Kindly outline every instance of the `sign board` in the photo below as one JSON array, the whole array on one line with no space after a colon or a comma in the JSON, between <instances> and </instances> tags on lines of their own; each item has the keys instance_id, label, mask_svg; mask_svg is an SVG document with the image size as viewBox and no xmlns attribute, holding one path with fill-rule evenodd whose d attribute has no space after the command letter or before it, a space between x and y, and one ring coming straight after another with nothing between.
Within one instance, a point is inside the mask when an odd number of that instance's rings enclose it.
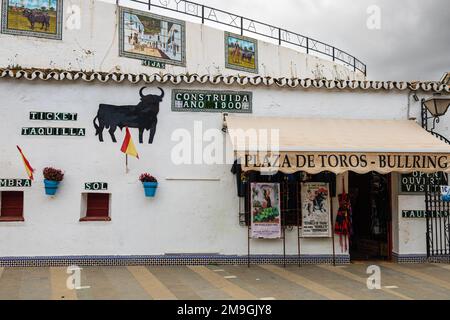
<instances>
[{"instance_id":1,"label":"sign board","mask_svg":"<svg viewBox=\"0 0 450 320\"><path fill-rule=\"evenodd\" d=\"M281 221L280 198L280 183L251 183L251 238L276 239L281 237Z\"/></svg>"},{"instance_id":2,"label":"sign board","mask_svg":"<svg viewBox=\"0 0 450 320\"><path fill-rule=\"evenodd\" d=\"M252 170L280 171L286 173L294 173L298 171L303 171L309 173L314 174L324 171L329 171L338 174L348 171L352 171L361 173L365 172L376 171L382 174L393 172L407 173L413 171L418 171L427 173L440 172L450 172L450 154L438 154L426 153L414 154L392 153L378 153L374 152L364 153L349 153L288 151L275 152L265 151L251 152L238 150L237 155L245 171ZM232 135L232 139L236 138Z\"/></svg>"},{"instance_id":3,"label":"sign board","mask_svg":"<svg viewBox=\"0 0 450 320\"><path fill-rule=\"evenodd\" d=\"M45 127L23 127L22 130L22 135L29 136L85 136L85 128L79 128Z\"/></svg>"},{"instance_id":4,"label":"sign board","mask_svg":"<svg viewBox=\"0 0 450 320\"><path fill-rule=\"evenodd\" d=\"M174 89L172 92L172 111L186 111L220 112L235 113L252 113L252 92L230 91L217 91L195 90L182 90Z\"/></svg>"},{"instance_id":5,"label":"sign board","mask_svg":"<svg viewBox=\"0 0 450 320\"><path fill-rule=\"evenodd\" d=\"M89 183L85 183L85 190L91 191L95 191L108 190L108 183L102 182L87 182Z\"/></svg>"},{"instance_id":6,"label":"sign board","mask_svg":"<svg viewBox=\"0 0 450 320\"><path fill-rule=\"evenodd\" d=\"M30 120L35 120L56 121L77 121L77 113L73 113L53 112L39 112L31 111L29 115Z\"/></svg>"},{"instance_id":7,"label":"sign board","mask_svg":"<svg viewBox=\"0 0 450 320\"><path fill-rule=\"evenodd\" d=\"M440 186L441 198L442 201L446 202L450 202L450 186L446 185L442 186Z\"/></svg>"},{"instance_id":8,"label":"sign board","mask_svg":"<svg viewBox=\"0 0 450 320\"><path fill-rule=\"evenodd\" d=\"M330 211L331 205L329 187L329 183L315 182L301 183L301 196L302 232L302 237L331 237L331 226Z\"/></svg>"},{"instance_id":9,"label":"sign board","mask_svg":"<svg viewBox=\"0 0 450 320\"><path fill-rule=\"evenodd\" d=\"M152 67L161 69L165 69L166 65L164 62L156 61L146 59L148 60L142 60L142 66Z\"/></svg>"},{"instance_id":10,"label":"sign board","mask_svg":"<svg viewBox=\"0 0 450 320\"><path fill-rule=\"evenodd\" d=\"M123 7L119 7L119 56L124 57L142 60L151 60L179 66L186 66L186 49L185 22L180 20L161 16L146 12Z\"/></svg>"},{"instance_id":11,"label":"sign board","mask_svg":"<svg viewBox=\"0 0 450 320\"><path fill-rule=\"evenodd\" d=\"M33 182L29 179L0 179L0 187L31 187L32 183Z\"/></svg>"},{"instance_id":12,"label":"sign board","mask_svg":"<svg viewBox=\"0 0 450 320\"><path fill-rule=\"evenodd\" d=\"M427 216L426 211L424 210L402 210L402 218L426 218ZM450 214L450 213L446 211L442 211L438 212L433 211L433 213L432 215L434 218L439 217L448 217Z\"/></svg>"},{"instance_id":13,"label":"sign board","mask_svg":"<svg viewBox=\"0 0 450 320\"><path fill-rule=\"evenodd\" d=\"M399 194L424 194L427 187L426 182L428 178L429 183L428 187L430 192L439 192L439 186L443 184L446 181L444 172L440 172L432 173L428 174L420 172L412 172L414 173L401 174L399 178Z\"/></svg>"}]
</instances>

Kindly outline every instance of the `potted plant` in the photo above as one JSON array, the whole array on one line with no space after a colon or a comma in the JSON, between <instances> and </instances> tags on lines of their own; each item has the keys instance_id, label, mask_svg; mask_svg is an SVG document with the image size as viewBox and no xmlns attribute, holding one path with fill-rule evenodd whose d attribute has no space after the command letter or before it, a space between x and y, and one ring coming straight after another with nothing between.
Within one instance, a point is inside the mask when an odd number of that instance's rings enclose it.
<instances>
[{"instance_id":1,"label":"potted plant","mask_svg":"<svg viewBox=\"0 0 450 320\"><path fill-rule=\"evenodd\" d=\"M140 175L139 179L142 183L144 188L146 198L147 197L154 197L155 195L158 184L157 180L155 177L148 173L144 173Z\"/></svg>"},{"instance_id":2,"label":"potted plant","mask_svg":"<svg viewBox=\"0 0 450 320\"><path fill-rule=\"evenodd\" d=\"M47 167L43 169L44 180L45 190L46 195L55 195L56 192L58 187L59 183L63 180L64 174L61 170L51 167Z\"/></svg>"}]
</instances>

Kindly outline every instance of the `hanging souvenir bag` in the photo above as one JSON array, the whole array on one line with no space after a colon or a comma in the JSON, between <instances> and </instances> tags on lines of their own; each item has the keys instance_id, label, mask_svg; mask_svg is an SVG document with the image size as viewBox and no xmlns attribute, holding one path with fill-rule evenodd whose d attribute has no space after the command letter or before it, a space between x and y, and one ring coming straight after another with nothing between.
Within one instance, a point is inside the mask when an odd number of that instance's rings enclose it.
<instances>
[{"instance_id":1,"label":"hanging souvenir bag","mask_svg":"<svg viewBox=\"0 0 450 320\"><path fill-rule=\"evenodd\" d=\"M338 195L339 203L339 207L336 218L335 229L335 234L338 234L340 236L340 240L341 252L347 251L347 238L351 235L352 231L352 212L350 200L349 195L345 191L345 182L343 177L343 190L342 194Z\"/></svg>"}]
</instances>

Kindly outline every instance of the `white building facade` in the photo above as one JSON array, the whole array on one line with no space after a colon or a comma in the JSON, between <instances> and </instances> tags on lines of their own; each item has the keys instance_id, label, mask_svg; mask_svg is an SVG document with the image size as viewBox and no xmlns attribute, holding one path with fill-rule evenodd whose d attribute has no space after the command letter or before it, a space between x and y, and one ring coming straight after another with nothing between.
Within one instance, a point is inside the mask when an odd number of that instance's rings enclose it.
<instances>
[{"instance_id":1,"label":"white building facade","mask_svg":"<svg viewBox=\"0 0 450 320\"><path fill-rule=\"evenodd\" d=\"M189 22L185 22L185 66L171 65L169 60L162 68L142 65L142 60L119 56L119 8L99 1L70 1L81 8L81 29L62 28L62 40L0 34L0 120L0 192L23 191L23 221L0 221L0 265L33 265L81 263L104 264L139 263L164 264L187 263L247 263L250 242L251 263L279 262L296 263L330 263L334 257L339 264L354 258L348 246L342 248L338 234L334 236L334 251L332 238L298 238L297 226L286 227L284 245L282 239L248 239L248 229L242 221L243 199L237 196L236 177L230 171L232 163L208 163L205 154L213 142L209 133L219 131L222 145L230 144L228 133L222 132L225 113L232 114L233 110L210 112L195 110L173 111L174 90L218 93L230 92L251 93L251 111L239 116L258 117L395 120L421 119L421 100L437 93L449 95L449 86L434 82L385 82L365 81L365 75L346 66L270 43L258 41L258 74L225 68L224 31ZM425 261L427 256L426 219L404 211L425 211L424 194L401 191L401 174L392 173L389 178L389 223L387 257L400 262ZM159 105L154 143L148 144L148 130L144 132L143 143L139 143L138 128L129 128L140 159L128 157L128 169L125 168L125 156L120 150L126 130L115 130L116 143L112 142L107 126L100 142L93 122L98 114L100 104L123 106L137 105L140 101L139 90L145 86L144 95L161 95L160 87L164 93ZM108 194L108 219L84 222L90 193ZM50 166L62 169L65 175L55 196L45 196L42 169ZM188 133L191 143L190 163L176 164L174 153L180 145L180 132ZM339 205L336 195L351 191L348 172L335 176L336 193L332 200L334 222ZM149 172L159 180L155 197L145 197L139 174ZM31 185L19 185L28 178L16 146L20 146L26 157L36 171ZM444 115L435 130L444 136L450 136L449 121ZM32 113L49 113L53 120L32 117ZM64 1L62 11L66 16L69 4ZM323 128L324 135L334 135Z\"/></svg>"}]
</instances>

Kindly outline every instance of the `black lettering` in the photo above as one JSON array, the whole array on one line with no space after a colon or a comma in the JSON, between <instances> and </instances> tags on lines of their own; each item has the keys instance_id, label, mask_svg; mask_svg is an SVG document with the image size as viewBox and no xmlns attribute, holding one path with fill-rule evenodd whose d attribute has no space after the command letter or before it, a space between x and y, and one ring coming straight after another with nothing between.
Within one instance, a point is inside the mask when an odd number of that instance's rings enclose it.
<instances>
[{"instance_id":1,"label":"black lettering","mask_svg":"<svg viewBox=\"0 0 450 320\"><path fill-rule=\"evenodd\" d=\"M340 162L340 166L343 167L349 167L348 163L347 162L347 156L345 155L339 155Z\"/></svg>"},{"instance_id":2,"label":"black lettering","mask_svg":"<svg viewBox=\"0 0 450 320\"><path fill-rule=\"evenodd\" d=\"M315 166L314 155L308 155L308 167L310 168L314 168Z\"/></svg>"},{"instance_id":3,"label":"black lettering","mask_svg":"<svg viewBox=\"0 0 450 320\"><path fill-rule=\"evenodd\" d=\"M365 155L361 155L360 158L360 166L364 168L367 167L367 156Z\"/></svg>"},{"instance_id":4,"label":"black lettering","mask_svg":"<svg viewBox=\"0 0 450 320\"><path fill-rule=\"evenodd\" d=\"M283 160L282 167L289 167L290 169L291 165L290 162L289 157L288 155L285 155Z\"/></svg>"},{"instance_id":5,"label":"black lettering","mask_svg":"<svg viewBox=\"0 0 450 320\"><path fill-rule=\"evenodd\" d=\"M386 156L384 155L380 155L378 156L379 160L379 167L381 168L385 168L386 166Z\"/></svg>"},{"instance_id":6,"label":"black lettering","mask_svg":"<svg viewBox=\"0 0 450 320\"><path fill-rule=\"evenodd\" d=\"M306 164L306 157L303 155L298 155L297 153L296 158L296 167L304 167Z\"/></svg>"}]
</instances>

